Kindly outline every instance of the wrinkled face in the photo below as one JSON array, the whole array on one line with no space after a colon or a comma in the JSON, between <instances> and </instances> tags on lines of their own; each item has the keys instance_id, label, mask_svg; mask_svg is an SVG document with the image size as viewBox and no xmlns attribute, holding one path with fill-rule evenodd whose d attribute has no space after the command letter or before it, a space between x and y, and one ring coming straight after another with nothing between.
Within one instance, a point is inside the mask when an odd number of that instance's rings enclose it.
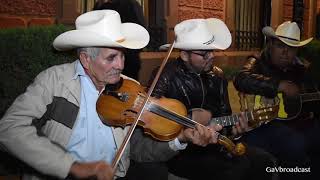
<instances>
[{"instance_id":1,"label":"wrinkled face","mask_svg":"<svg viewBox=\"0 0 320 180\"><path fill-rule=\"evenodd\" d=\"M85 70L92 80L97 88L97 89L101 89L97 87L103 87L107 84L113 84L117 83L120 79L120 75L124 67L124 60L125 62L124 54L122 49L102 48L100 48L100 51L97 56L93 59L85 53L80 53L80 59L82 63Z\"/></svg>"},{"instance_id":2,"label":"wrinkled face","mask_svg":"<svg viewBox=\"0 0 320 180\"><path fill-rule=\"evenodd\" d=\"M284 68L288 67L288 65L292 64L297 54L297 49L296 47L292 47L287 45L281 41L276 39L272 39L270 43L271 63L280 68Z\"/></svg>"},{"instance_id":3,"label":"wrinkled face","mask_svg":"<svg viewBox=\"0 0 320 180\"><path fill-rule=\"evenodd\" d=\"M182 55L181 58L189 64L196 72L196 73L207 72L211 70L212 70L214 55L212 50L196 50L192 51L182 51Z\"/></svg>"}]
</instances>

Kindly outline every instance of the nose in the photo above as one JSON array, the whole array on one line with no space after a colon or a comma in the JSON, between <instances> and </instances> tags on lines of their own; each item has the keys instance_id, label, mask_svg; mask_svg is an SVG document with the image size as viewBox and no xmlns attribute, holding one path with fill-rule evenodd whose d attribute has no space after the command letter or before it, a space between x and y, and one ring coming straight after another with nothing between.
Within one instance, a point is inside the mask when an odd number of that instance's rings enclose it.
<instances>
[{"instance_id":1,"label":"nose","mask_svg":"<svg viewBox=\"0 0 320 180\"><path fill-rule=\"evenodd\" d=\"M124 66L124 58L118 57L117 57L113 64L113 68L119 70L123 70Z\"/></svg>"},{"instance_id":2,"label":"nose","mask_svg":"<svg viewBox=\"0 0 320 180\"><path fill-rule=\"evenodd\" d=\"M287 55L290 47L286 46L285 46L283 47L282 48L282 53L286 55L286 53Z\"/></svg>"},{"instance_id":3,"label":"nose","mask_svg":"<svg viewBox=\"0 0 320 180\"><path fill-rule=\"evenodd\" d=\"M205 55L204 59L207 60L213 60L214 56L213 52L211 52L213 51L209 52Z\"/></svg>"}]
</instances>

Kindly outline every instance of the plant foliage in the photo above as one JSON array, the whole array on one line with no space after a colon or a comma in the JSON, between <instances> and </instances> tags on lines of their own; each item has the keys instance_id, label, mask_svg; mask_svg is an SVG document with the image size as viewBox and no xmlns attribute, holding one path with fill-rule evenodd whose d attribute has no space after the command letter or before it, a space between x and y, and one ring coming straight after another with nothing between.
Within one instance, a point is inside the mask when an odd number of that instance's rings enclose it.
<instances>
[{"instance_id":1,"label":"plant foliage","mask_svg":"<svg viewBox=\"0 0 320 180\"><path fill-rule=\"evenodd\" d=\"M73 52L59 52L55 50L52 45L54 38L63 32L69 29L62 25L52 25L54 26L30 27L31 28L0 29L0 58L1 62L0 65L0 95L1 99L0 104L0 118L4 114L5 110L9 107L15 98L20 94L25 91L26 87L30 84L37 74L43 70L53 65L69 62L74 60L74 56Z\"/></svg>"}]
</instances>

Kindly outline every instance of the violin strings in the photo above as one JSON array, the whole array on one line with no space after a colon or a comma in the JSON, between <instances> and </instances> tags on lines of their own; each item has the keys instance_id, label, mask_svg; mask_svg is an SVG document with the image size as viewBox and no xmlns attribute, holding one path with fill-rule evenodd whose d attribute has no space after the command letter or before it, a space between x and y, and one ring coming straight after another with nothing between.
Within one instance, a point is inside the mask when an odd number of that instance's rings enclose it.
<instances>
[{"instance_id":1,"label":"violin strings","mask_svg":"<svg viewBox=\"0 0 320 180\"><path fill-rule=\"evenodd\" d=\"M185 126L192 128L196 127L195 126L195 124L199 124L199 123L193 120L183 116L175 112L169 110L165 108L158 105L159 104L152 103L151 105L150 103L149 110L152 112L160 116L167 118Z\"/></svg>"}]
</instances>

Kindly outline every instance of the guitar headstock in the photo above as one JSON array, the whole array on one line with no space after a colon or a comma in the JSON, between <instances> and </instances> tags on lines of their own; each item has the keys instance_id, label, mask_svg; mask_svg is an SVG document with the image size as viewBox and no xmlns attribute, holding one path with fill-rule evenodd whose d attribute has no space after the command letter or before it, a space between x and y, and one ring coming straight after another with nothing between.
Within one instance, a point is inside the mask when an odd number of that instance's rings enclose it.
<instances>
[{"instance_id":1,"label":"guitar headstock","mask_svg":"<svg viewBox=\"0 0 320 180\"><path fill-rule=\"evenodd\" d=\"M252 111L252 120L249 120L249 127L250 125L251 127L250 122L254 124L252 125L260 125L268 122L276 118L277 118L279 109L279 105L274 105L272 106L265 107L257 109L256 109Z\"/></svg>"}]
</instances>

